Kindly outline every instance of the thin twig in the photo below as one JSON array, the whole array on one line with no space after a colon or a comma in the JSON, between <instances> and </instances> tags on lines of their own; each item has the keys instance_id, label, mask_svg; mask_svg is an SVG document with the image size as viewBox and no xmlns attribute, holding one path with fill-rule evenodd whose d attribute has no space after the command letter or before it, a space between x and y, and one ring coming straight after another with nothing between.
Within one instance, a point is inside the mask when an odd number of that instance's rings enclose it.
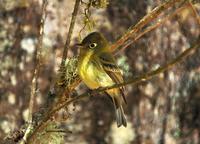
<instances>
[{"instance_id":1,"label":"thin twig","mask_svg":"<svg viewBox=\"0 0 200 144\"><path fill-rule=\"evenodd\" d=\"M49 132L62 133L72 133L72 131L61 129L51 129L53 130L48 130L45 132Z\"/></svg>"},{"instance_id":2,"label":"thin twig","mask_svg":"<svg viewBox=\"0 0 200 144\"><path fill-rule=\"evenodd\" d=\"M173 13L168 15L163 18L165 19L159 20L158 21L158 22L154 24L153 25L148 27L143 31L140 33L135 36L137 37L131 38L133 39L128 42L122 47L117 50L115 54L116 55L120 52L122 51L130 45L132 44L143 36L147 33L148 33L153 30L154 30L160 26L168 20L172 18L173 17L178 14L185 9L189 7L189 5L184 5L186 6L181 7L173 12Z\"/></svg>"},{"instance_id":3,"label":"thin twig","mask_svg":"<svg viewBox=\"0 0 200 144\"><path fill-rule=\"evenodd\" d=\"M40 22L39 35L38 42L36 47L35 58L35 65L33 77L32 79L31 90L30 98L29 103L29 109L28 122L28 126L25 133L23 138L21 142L21 144L24 144L26 142L27 138L31 131L33 127L33 117L34 101L36 96L37 86L37 80L40 69L41 63L41 59L42 45L44 30L44 23L46 16L46 12L47 0L43 0L42 9L42 14Z\"/></svg>"},{"instance_id":4,"label":"thin twig","mask_svg":"<svg viewBox=\"0 0 200 144\"><path fill-rule=\"evenodd\" d=\"M196 10L194 6L191 2L189 2L189 6L190 6L194 16L196 19L199 26L200 26L200 16L199 16L197 11Z\"/></svg>"},{"instance_id":5,"label":"thin twig","mask_svg":"<svg viewBox=\"0 0 200 144\"><path fill-rule=\"evenodd\" d=\"M125 42L140 30L147 24L158 17L159 15L170 7L171 7L176 3L183 1L181 0L172 0L165 2L159 6L155 8L148 14L143 18L132 28L130 28L130 30L125 34L111 46L110 50L115 53L118 49L117 48L121 47Z\"/></svg>"},{"instance_id":6,"label":"thin twig","mask_svg":"<svg viewBox=\"0 0 200 144\"><path fill-rule=\"evenodd\" d=\"M47 0L43 0L42 9L42 15L40 23L39 34L38 42L36 48L36 60L34 73L32 81L31 90L31 96L29 106L29 122L32 122L32 117L34 101L34 97L36 96L37 86L36 88L37 82L37 80L41 64L41 57L43 42L42 44L43 39L44 29L44 23L46 16L46 12Z\"/></svg>"},{"instance_id":7,"label":"thin twig","mask_svg":"<svg viewBox=\"0 0 200 144\"><path fill-rule=\"evenodd\" d=\"M65 61L67 57L70 43L71 39L75 24L76 17L78 12L79 6L81 0L76 0L75 3L74 9L72 15L71 21L68 33L66 41L64 48L62 60L61 64L61 68L64 67Z\"/></svg>"}]
</instances>

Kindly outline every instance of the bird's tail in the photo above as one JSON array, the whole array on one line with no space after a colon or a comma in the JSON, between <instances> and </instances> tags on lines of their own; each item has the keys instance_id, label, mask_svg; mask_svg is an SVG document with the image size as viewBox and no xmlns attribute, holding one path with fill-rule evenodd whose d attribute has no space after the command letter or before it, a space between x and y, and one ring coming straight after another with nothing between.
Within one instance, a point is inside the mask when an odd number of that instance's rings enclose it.
<instances>
[{"instance_id":1,"label":"bird's tail","mask_svg":"<svg viewBox=\"0 0 200 144\"><path fill-rule=\"evenodd\" d=\"M127 124L123 109L122 105L121 107L120 105L117 109L116 107L116 116L117 126L119 127L123 125L125 128L127 125Z\"/></svg>"},{"instance_id":2,"label":"bird's tail","mask_svg":"<svg viewBox=\"0 0 200 144\"><path fill-rule=\"evenodd\" d=\"M117 95L116 96L114 95L115 96L110 96L110 98L111 98L115 108L116 114L117 127L119 127L123 125L125 128L127 125L127 123L124 112L122 105L122 100L123 100L121 96Z\"/></svg>"}]
</instances>

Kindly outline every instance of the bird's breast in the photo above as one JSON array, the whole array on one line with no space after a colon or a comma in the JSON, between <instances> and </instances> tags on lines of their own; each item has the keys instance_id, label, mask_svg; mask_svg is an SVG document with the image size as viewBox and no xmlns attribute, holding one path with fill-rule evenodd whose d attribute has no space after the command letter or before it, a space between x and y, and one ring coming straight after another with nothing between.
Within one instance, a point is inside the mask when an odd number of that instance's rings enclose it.
<instances>
[{"instance_id":1,"label":"bird's breast","mask_svg":"<svg viewBox=\"0 0 200 144\"><path fill-rule=\"evenodd\" d=\"M94 89L98 88L99 86L98 82L97 81L98 74L96 69L94 65L90 60L91 55L88 54L88 55L82 58L79 62L78 69L79 69L78 72L79 70L79 75L83 81L89 88Z\"/></svg>"},{"instance_id":2,"label":"bird's breast","mask_svg":"<svg viewBox=\"0 0 200 144\"><path fill-rule=\"evenodd\" d=\"M96 88L108 86L113 85L113 81L112 80L101 67L101 66L102 65L93 63L89 56L91 55L87 55L81 60L80 60L78 68L79 74L84 83L91 89L96 89Z\"/></svg>"}]
</instances>

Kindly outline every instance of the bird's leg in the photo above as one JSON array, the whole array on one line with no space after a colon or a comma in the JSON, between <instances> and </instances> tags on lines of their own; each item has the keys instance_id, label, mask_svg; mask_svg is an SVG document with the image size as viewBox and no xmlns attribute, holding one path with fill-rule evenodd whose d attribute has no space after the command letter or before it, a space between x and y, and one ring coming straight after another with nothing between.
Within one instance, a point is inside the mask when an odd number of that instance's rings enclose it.
<instances>
[{"instance_id":1,"label":"bird's leg","mask_svg":"<svg viewBox=\"0 0 200 144\"><path fill-rule=\"evenodd\" d=\"M88 89L87 92L89 96L90 99L91 97L91 99L95 96L94 91L95 90Z\"/></svg>"},{"instance_id":2,"label":"bird's leg","mask_svg":"<svg viewBox=\"0 0 200 144\"><path fill-rule=\"evenodd\" d=\"M92 98L98 94L100 93L98 91L101 87L98 88L90 90L92 89L88 89L87 92L90 97L91 98Z\"/></svg>"}]
</instances>

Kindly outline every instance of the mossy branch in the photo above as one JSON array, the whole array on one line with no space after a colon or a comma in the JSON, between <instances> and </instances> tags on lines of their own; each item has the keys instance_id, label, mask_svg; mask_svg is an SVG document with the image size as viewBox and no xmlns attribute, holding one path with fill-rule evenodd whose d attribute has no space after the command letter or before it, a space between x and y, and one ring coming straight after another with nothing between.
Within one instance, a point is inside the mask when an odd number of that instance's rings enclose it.
<instances>
[{"instance_id":1,"label":"mossy branch","mask_svg":"<svg viewBox=\"0 0 200 144\"><path fill-rule=\"evenodd\" d=\"M75 3L70 24L69 29L67 36L66 42L64 46L63 55L62 60L60 66L60 71L59 69L60 73L59 76L54 86L55 90L55 95L58 96L58 102L54 105L58 105L56 104L61 102L63 98L62 94L63 95L64 91L67 91L67 95L63 96L66 97L64 99L69 97L69 91L70 93L68 86L67 88L63 81L63 80L65 76L64 67L65 69L65 64L68 53L68 52L70 45L71 39L73 32L75 24L76 18L78 13L80 2L82 0L76 0ZM54 107L53 105L52 107Z\"/></svg>"}]
</instances>

